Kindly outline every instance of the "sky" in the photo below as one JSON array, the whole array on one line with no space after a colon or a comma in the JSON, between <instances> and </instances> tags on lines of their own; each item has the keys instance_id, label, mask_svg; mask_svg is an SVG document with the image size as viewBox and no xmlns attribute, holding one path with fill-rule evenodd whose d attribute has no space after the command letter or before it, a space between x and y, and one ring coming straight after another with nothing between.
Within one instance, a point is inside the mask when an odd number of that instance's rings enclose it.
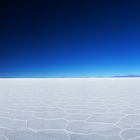
<instances>
[{"instance_id":1,"label":"sky","mask_svg":"<svg viewBox=\"0 0 140 140\"><path fill-rule=\"evenodd\" d=\"M0 78L33 77L47 77L51 78L58 77L103 77L121 75L140 74L140 0L59 0L37 0L26 0L15 2L11 1L0 4Z\"/></svg>"}]
</instances>

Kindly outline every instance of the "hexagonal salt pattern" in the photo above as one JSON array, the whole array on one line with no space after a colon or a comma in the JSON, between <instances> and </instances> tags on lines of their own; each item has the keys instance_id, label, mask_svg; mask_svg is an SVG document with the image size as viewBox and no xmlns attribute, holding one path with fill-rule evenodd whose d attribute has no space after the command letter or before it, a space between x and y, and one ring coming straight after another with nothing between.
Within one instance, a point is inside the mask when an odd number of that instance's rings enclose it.
<instances>
[{"instance_id":1,"label":"hexagonal salt pattern","mask_svg":"<svg viewBox=\"0 0 140 140\"><path fill-rule=\"evenodd\" d=\"M118 126L126 128L129 128L134 127L140 124L140 115L127 115L127 116L123 118L119 121Z\"/></svg>"},{"instance_id":2,"label":"hexagonal salt pattern","mask_svg":"<svg viewBox=\"0 0 140 140\"><path fill-rule=\"evenodd\" d=\"M132 139L136 137L140 137L140 130L139 129L135 129L131 128L133 129L127 129L123 131L122 132L121 134L124 139Z\"/></svg>"},{"instance_id":3,"label":"hexagonal salt pattern","mask_svg":"<svg viewBox=\"0 0 140 140\"><path fill-rule=\"evenodd\" d=\"M67 124L67 121L63 119L48 120L43 119L45 120L41 119L33 119L35 120L28 121L28 128L37 129L65 129Z\"/></svg>"},{"instance_id":4,"label":"hexagonal salt pattern","mask_svg":"<svg viewBox=\"0 0 140 140\"><path fill-rule=\"evenodd\" d=\"M69 78L56 78L58 79L52 78L54 79L0 79L0 140L140 140L140 78Z\"/></svg>"},{"instance_id":5,"label":"hexagonal salt pattern","mask_svg":"<svg viewBox=\"0 0 140 140\"><path fill-rule=\"evenodd\" d=\"M23 128L27 128L27 121L13 119L5 118L0 118L0 127L9 128L14 129Z\"/></svg>"},{"instance_id":6,"label":"hexagonal salt pattern","mask_svg":"<svg viewBox=\"0 0 140 140\"><path fill-rule=\"evenodd\" d=\"M64 130L62 131L54 130L38 131L34 132L36 131L28 130L29 129L25 130L17 130L11 131L7 133L6 134L7 137L11 140L70 140L70 135Z\"/></svg>"},{"instance_id":7,"label":"hexagonal salt pattern","mask_svg":"<svg viewBox=\"0 0 140 140\"><path fill-rule=\"evenodd\" d=\"M74 132L84 134L89 134L93 133L105 135L110 135L119 134L120 130L120 128L119 128L113 124L99 123L91 123L84 121L72 121L72 123L71 121L67 127L67 130L71 131L69 132Z\"/></svg>"},{"instance_id":8,"label":"hexagonal salt pattern","mask_svg":"<svg viewBox=\"0 0 140 140\"><path fill-rule=\"evenodd\" d=\"M65 114L63 110L57 110L55 111L51 110L49 111L41 112L33 114L37 117L40 118L53 119L62 118L66 115Z\"/></svg>"},{"instance_id":9,"label":"hexagonal salt pattern","mask_svg":"<svg viewBox=\"0 0 140 140\"><path fill-rule=\"evenodd\" d=\"M98 122L111 123L115 123L119 121L124 115L125 114L115 113L103 113L101 114L93 114L92 117L91 117L87 120L90 122Z\"/></svg>"},{"instance_id":10,"label":"hexagonal salt pattern","mask_svg":"<svg viewBox=\"0 0 140 140\"><path fill-rule=\"evenodd\" d=\"M104 135L105 136L94 134L87 135L77 134L72 134L71 136L71 140L122 140L120 136L116 135L106 135L108 136Z\"/></svg>"}]
</instances>

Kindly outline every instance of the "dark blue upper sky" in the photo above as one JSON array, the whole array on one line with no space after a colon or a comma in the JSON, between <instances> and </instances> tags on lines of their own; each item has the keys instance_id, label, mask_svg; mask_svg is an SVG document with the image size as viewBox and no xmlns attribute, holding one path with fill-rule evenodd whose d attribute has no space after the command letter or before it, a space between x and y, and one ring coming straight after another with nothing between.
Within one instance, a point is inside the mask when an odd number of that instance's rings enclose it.
<instances>
[{"instance_id":1,"label":"dark blue upper sky","mask_svg":"<svg viewBox=\"0 0 140 140\"><path fill-rule=\"evenodd\" d=\"M0 77L81 77L104 76L136 74L140 74L140 4L139 0L91 0L93 1L85 0L45 0L38 1L24 0L16 3L12 2L1 3L0 6L0 59Z\"/></svg>"}]
</instances>

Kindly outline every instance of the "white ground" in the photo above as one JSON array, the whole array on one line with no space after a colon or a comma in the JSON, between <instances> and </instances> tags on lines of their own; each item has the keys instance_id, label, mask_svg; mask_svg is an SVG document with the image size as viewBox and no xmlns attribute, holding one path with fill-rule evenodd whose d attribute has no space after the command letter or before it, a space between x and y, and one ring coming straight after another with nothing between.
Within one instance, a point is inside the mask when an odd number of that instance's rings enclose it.
<instances>
[{"instance_id":1,"label":"white ground","mask_svg":"<svg viewBox=\"0 0 140 140\"><path fill-rule=\"evenodd\" d=\"M105 78L73 79L69 79L63 78L65 79L0 79L0 140L140 140L140 78Z\"/></svg>"}]
</instances>

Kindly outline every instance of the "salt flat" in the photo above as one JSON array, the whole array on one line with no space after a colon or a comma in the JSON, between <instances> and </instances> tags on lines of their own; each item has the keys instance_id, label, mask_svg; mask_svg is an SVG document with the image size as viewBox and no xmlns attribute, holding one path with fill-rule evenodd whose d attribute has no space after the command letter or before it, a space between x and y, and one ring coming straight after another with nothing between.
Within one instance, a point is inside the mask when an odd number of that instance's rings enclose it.
<instances>
[{"instance_id":1,"label":"salt flat","mask_svg":"<svg viewBox=\"0 0 140 140\"><path fill-rule=\"evenodd\" d=\"M53 78L51 79L0 79L0 140L140 140L140 78L61 78Z\"/></svg>"}]
</instances>

